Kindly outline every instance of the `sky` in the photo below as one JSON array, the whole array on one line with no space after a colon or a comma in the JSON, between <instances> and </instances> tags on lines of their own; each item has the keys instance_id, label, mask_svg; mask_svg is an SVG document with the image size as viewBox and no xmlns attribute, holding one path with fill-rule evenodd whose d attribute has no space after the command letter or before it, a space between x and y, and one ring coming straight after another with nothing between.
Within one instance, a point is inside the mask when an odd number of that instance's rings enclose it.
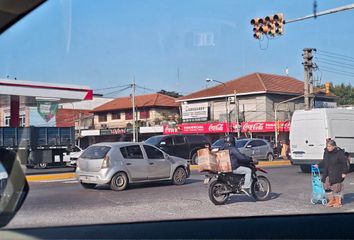
<instances>
[{"instance_id":1,"label":"sky","mask_svg":"<svg viewBox=\"0 0 354 240\"><path fill-rule=\"evenodd\" d=\"M253 72L260 72L284 75L287 67L290 75L303 81L302 49L306 47L319 49L315 59L323 62L318 64L320 71L315 71L315 77L323 82L344 83L354 83L354 30L350 25L354 20L354 10L334 14L285 25L284 35L273 39L265 38L261 41L254 39L250 20L255 17L263 17L280 12L284 13L285 21L313 13L313 0L282 1L194 0L101 0L58 0L48 1L0 36L0 78L15 78L23 80L88 85L94 90L104 88L108 89L94 91L98 93L111 93L109 97L127 96L130 90L120 91L123 87L134 80L139 87L136 94L150 93L162 89L179 92L186 94L206 87L205 78L211 78L225 82ZM352 3L354 1L323 0L317 2L317 10L320 11Z\"/></svg>"}]
</instances>

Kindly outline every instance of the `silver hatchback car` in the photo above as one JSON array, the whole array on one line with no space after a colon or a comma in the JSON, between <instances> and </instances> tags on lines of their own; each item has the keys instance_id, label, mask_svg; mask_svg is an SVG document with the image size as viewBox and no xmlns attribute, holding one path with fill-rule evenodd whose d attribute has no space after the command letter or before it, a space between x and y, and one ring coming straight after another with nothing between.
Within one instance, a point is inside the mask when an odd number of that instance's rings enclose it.
<instances>
[{"instance_id":1,"label":"silver hatchback car","mask_svg":"<svg viewBox=\"0 0 354 240\"><path fill-rule=\"evenodd\" d=\"M180 185L184 184L190 173L189 165L186 159L170 156L154 146L142 143L128 142L113 142L111 143L101 143L92 145L85 150L78 159L76 173L81 185L85 188L93 188L98 184L110 184L111 190L121 191L127 188L129 183L145 182L166 180L170 180L173 184Z\"/></svg>"}]
</instances>

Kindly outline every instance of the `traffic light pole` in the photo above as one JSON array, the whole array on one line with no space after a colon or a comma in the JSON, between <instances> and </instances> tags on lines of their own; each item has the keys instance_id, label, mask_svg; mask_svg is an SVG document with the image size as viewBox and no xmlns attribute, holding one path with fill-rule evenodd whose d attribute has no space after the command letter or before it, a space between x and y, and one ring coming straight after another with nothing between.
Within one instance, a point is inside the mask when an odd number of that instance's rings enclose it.
<instances>
[{"instance_id":1,"label":"traffic light pole","mask_svg":"<svg viewBox=\"0 0 354 240\"><path fill-rule=\"evenodd\" d=\"M286 24L290 23L304 20L312 18L315 18L321 16L335 13L343 11L345 11L349 10L354 9L354 4L349 4L344 6L331 9L320 12L313 14L308 15L303 17L290 20L285 21L282 23Z\"/></svg>"}]
</instances>

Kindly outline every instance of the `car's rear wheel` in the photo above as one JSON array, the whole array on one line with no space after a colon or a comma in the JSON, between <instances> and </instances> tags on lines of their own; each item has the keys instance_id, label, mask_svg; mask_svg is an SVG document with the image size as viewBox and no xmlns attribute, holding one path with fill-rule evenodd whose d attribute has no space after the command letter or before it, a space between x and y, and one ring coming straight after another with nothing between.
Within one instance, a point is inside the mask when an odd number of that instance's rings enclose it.
<instances>
[{"instance_id":1,"label":"car's rear wheel","mask_svg":"<svg viewBox=\"0 0 354 240\"><path fill-rule=\"evenodd\" d=\"M127 175L123 172L119 172L113 176L110 184L110 188L115 191L122 191L126 189L128 185L128 179Z\"/></svg>"},{"instance_id":2,"label":"car's rear wheel","mask_svg":"<svg viewBox=\"0 0 354 240\"><path fill-rule=\"evenodd\" d=\"M87 183L80 182L81 186L86 189L94 189L95 188L97 184Z\"/></svg>"},{"instance_id":3,"label":"car's rear wheel","mask_svg":"<svg viewBox=\"0 0 354 240\"><path fill-rule=\"evenodd\" d=\"M186 170L182 167L178 167L175 171L172 177L172 183L175 185L181 185L185 184L187 176L187 174Z\"/></svg>"}]
</instances>

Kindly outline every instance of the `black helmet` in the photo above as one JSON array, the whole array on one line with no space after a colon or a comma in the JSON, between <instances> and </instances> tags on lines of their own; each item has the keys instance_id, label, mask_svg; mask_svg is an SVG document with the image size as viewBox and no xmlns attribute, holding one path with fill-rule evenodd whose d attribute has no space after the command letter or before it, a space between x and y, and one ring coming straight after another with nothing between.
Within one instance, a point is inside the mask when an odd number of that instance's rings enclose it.
<instances>
[{"instance_id":1,"label":"black helmet","mask_svg":"<svg viewBox=\"0 0 354 240\"><path fill-rule=\"evenodd\" d=\"M235 146L235 139L232 135L229 135L225 136L224 140L227 145L230 146Z\"/></svg>"}]
</instances>

